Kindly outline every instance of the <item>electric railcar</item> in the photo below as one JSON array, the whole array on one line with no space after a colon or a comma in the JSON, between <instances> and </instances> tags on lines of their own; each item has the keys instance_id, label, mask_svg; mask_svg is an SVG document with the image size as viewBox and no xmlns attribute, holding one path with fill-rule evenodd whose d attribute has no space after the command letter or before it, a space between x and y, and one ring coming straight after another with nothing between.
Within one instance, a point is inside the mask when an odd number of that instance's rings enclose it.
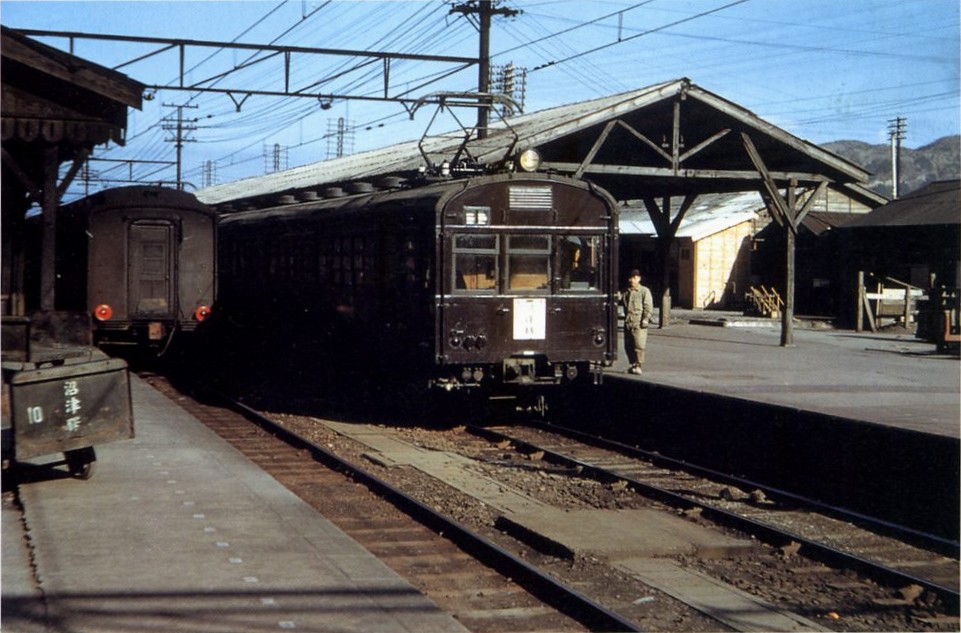
<instances>
[{"instance_id":1,"label":"electric railcar","mask_svg":"<svg viewBox=\"0 0 961 633\"><path fill-rule=\"evenodd\" d=\"M343 368L358 364L406 376L426 376L429 384L443 389L551 385L601 378L601 371L616 358L616 313L613 295L617 262L617 206L609 194L587 182L553 175L519 173L441 181L411 188L346 195L341 190L327 191L328 199L221 215L219 230L220 303L214 314L228 313L235 322L273 323L273 332L289 331L316 342Z\"/></svg>"},{"instance_id":2,"label":"electric railcar","mask_svg":"<svg viewBox=\"0 0 961 633\"><path fill-rule=\"evenodd\" d=\"M177 332L192 332L210 313L216 294L216 213L187 192L154 186L132 186L105 190L62 207L58 214L56 296L59 310L86 310L92 317L95 343L101 346L136 346L141 349L163 350Z\"/></svg>"}]
</instances>

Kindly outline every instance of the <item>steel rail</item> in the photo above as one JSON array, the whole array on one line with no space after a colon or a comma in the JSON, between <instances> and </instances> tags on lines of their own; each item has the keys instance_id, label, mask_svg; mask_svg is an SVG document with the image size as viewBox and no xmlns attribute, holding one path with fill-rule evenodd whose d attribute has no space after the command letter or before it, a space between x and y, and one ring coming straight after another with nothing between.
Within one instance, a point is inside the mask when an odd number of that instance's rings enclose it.
<instances>
[{"instance_id":1,"label":"steel rail","mask_svg":"<svg viewBox=\"0 0 961 633\"><path fill-rule=\"evenodd\" d=\"M557 580L462 524L424 504L369 472L342 459L330 451L276 423L252 408L222 394L211 394L256 425L294 447L309 452L313 459L358 481L425 526L455 543L465 551L485 562L544 602L592 630L613 631L641 631L638 625L626 619L565 584Z\"/></svg>"},{"instance_id":2,"label":"steel rail","mask_svg":"<svg viewBox=\"0 0 961 633\"><path fill-rule=\"evenodd\" d=\"M656 464L684 470L688 473L713 479L742 488L760 489L766 493L815 509L832 517L861 524L895 537L911 540L913 544L953 558L961 557L961 543L906 526L830 504L779 488L656 453L566 427L532 420L527 425L556 433L603 448L650 461Z\"/></svg>"},{"instance_id":3,"label":"steel rail","mask_svg":"<svg viewBox=\"0 0 961 633\"><path fill-rule=\"evenodd\" d=\"M811 539L737 514L627 476L618 474L604 468L489 428L468 426L469 431L479 436L498 441L509 441L525 450L543 452L546 460L580 469L581 474L606 482L620 481L629 484L640 494L675 507L686 509L699 508L702 517L754 535L758 539L776 546L782 546L792 542L798 543L805 556L824 563L843 566L888 585L901 586L916 584L938 596L948 608L956 610L961 604L961 597L958 590L915 576ZM714 473L708 469L699 468L685 462L648 454L643 450L573 430L534 422L530 426L565 435L570 432L574 438L592 443L601 448L614 447L619 452L649 460L657 459L660 463L671 462L676 468L691 472L698 469L701 473ZM745 480L717 473L730 482ZM767 492L771 489L751 483L755 487ZM780 493L771 491L773 496ZM802 498L792 495L795 500Z\"/></svg>"}]
</instances>

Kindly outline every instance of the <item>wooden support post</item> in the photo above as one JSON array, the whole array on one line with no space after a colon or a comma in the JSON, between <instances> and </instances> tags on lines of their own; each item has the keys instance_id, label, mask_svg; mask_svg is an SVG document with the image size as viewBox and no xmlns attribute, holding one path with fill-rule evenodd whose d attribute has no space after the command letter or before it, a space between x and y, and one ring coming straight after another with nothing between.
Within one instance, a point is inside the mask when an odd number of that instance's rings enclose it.
<instances>
[{"instance_id":1,"label":"wooden support post","mask_svg":"<svg viewBox=\"0 0 961 633\"><path fill-rule=\"evenodd\" d=\"M697 194L687 194L684 199L675 217L671 219L671 199L668 195L664 197L660 206L652 196L644 197L643 200L654 225L657 235L658 251L661 265L662 277L661 309L659 316L659 328L668 327L670 320L670 312L672 304L670 289L670 251L675 239L677 231L686 214L697 198Z\"/></svg>"},{"instance_id":2,"label":"wooden support post","mask_svg":"<svg viewBox=\"0 0 961 633\"><path fill-rule=\"evenodd\" d=\"M881 281L878 281L875 290L875 294L878 298L875 300L874 315L877 324L882 324L882 309L883 285ZM873 326L871 331L877 331Z\"/></svg>"},{"instance_id":3,"label":"wooden support post","mask_svg":"<svg viewBox=\"0 0 961 633\"><path fill-rule=\"evenodd\" d=\"M797 194L798 180L792 177L787 184L787 199L782 196L774 179L749 134L741 132L742 140L745 150L760 176L762 186L760 192L771 214L784 229L786 250L785 257L786 264L785 277L784 307L782 317L781 346L790 346L794 345L793 322L795 283L795 243L800 223L813 204L814 198L826 189L826 182L819 183L818 189L799 210L797 204Z\"/></svg>"},{"instance_id":4,"label":"wooden support post","mask_svg":"<svg viewBox=\"0 0 961 633\"><path fill-rule=\"evenodd\" d=\"M867 298L867 294L865 291L862 295L863 303L865 308L865 312L867 317L869 326L872 332L875 333L878 331L877 323L870 305L870 303Z\"/></svg>"},{"instance_id":5,"label":"wooden support post","mask_svg":"<svg viewBox=\"0 0 961 633\"><path fill-rule=\"evenodd\" d=\"M677 177L680 167L680 117L681 97L674 100L673 109L672 142L672 154L671 161L673 174Z\"/></svg>"},{"instance_id":6,"label":"wooden support post","mask_svg":"<svg viewBox=\"0 0 961 633\"><path fill-rule=\"evenodd\" d=\"M42 210L43 223L41 257L41 286L40 309L46 312L55 310L56 256L56 242L57 212L59 199L57 193L57 181L59 162L58 146L54 145L47 148L44 155L44 182L42 190L43 199Z\"/></svg>"},{"instance_id":7,"label":"wooden support post","mask_svg":"<svg viewBox=\"0 0 961 633\"><path fill-rule=\"evenodd\" d=\"M662 277L661 284L662 282L661 305L659 315L659 323L658 327L662 329L668 327L670 320L671 301L670 280L670 248L673 241L673 237L664 236L658 239L658 249L661 255Z\"/></svg>"},{"instance_id":8,"label":"wooden support post","mask_svg":"<svg viewBox=\"0 0 961 633\"><path fill-rule=\"evenodd\" d=\"M793 322L795 283L795 242L796 232L790 227L786 232L786 271L784 305L782 312L781 346L786 347L794 345Z\"/></svg>"},{"instance_id":9,"label":"wooden support post","mask_svg":"<svg viewBox=\"0 0 961 633\"><path fill-rule=\"evenodd\" d=\"M786 257L784 306L782 316L781 346L794 346L793 323L795 284L795 245L797 233L797 226L795 222L797 215L797 201L795 192L798 181L791 179L788 188L787 203L788 219L786 231Z\"/></svg>"},{"instance_id":10,"label":"wooden support post","mask_svg":"<svg viewBox=\"0 0 961 633\"><path fill-rule=\"evenodd\" d=\"M864 271L858 271L857 292L856 321L856 332L860 334L863 330L864 306L865 293L864 282Z\"/></svg>"},{"instance_id":11,"label":"wooden support post","mask_svg":"<svg viewBox=\"0 0 961 633\"><path fill-rule=\"evenodd\" d=\"M911 287L905 284L904 293L905 291L904 300L904 308L903 313L904 323L904 327L906 330L909 328L910 312L911 314L910 305L910 293Z\"/></svg>"},{"instance_id":12,"label":"wooden support post","mask_svg":"<svg viewBox=\"0 0 961 633\"><path fill-rule=\"evenodd\" d=\"M674 231L669 227L667 233L659 238L659 243L661 254L662 280L661 308L659 314L659 328L663 329L669 325L671 304L670 283L670 255L671 245L674 239ZM662 204L662 216L669 224L671 213L671 200L669 195L665 195Z\"/></svg>"}]
</instances>

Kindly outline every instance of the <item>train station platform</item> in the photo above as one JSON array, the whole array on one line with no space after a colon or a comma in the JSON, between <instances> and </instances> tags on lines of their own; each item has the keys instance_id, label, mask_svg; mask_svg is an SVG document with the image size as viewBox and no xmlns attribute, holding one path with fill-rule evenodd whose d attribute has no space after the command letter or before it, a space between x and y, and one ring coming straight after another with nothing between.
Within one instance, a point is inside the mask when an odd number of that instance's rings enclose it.
<instances>
[{"instance_id":1,"label":"train station platform","mask_svg":"<svg viewBox=\"0 0 961 633\"><path fill-rule=\"evenodd\" d=\"M785 491L957 541L959 504L958 482L961 471L961 364L957 355L939 354L934 346L907 333L860 333L832 328L826 323L799 322L794 330L794 346L782 347L780 322L711 311L673 311L669 328L650 330L643 375L628 374L623 356L605 378L605 402L595 403L587 412L601 432L674 458L761 482Z\"/></svg>"},{"instance_id":2,"label":"train station platform","mask_svg":"<svg viewBox=\"0 0 961 633\"><path fill-rule=\"evenodd\" d=\"M136 438L97 446L96 474L87 481L72 479L52 460L45 466L37 459L28 483L19 485L19 498L5 491L2 512L2 629L11 633L55 631L129 633L148 631L258 632L263 631L465 631L462 626L375 557L163 395L131 375Z\"/></svg>"},{"instance_id":3,"label":"train station platform","mask_svg":"<svg viewBox=\"0 0 961 633\"><path fill-rule=\"evenodd\" d=\"M736 313L674 310L670 327L650 330L643 375L629 375L621 341L618 361L609 376L702 393L752 401L957 439L961 436L961 364L957 355L937 353L934 345L907 334L864 333L826 328L823 324L799 323L794 332L794 346L782 347L780 321L740 316Z\"/></svg>"}]
</instances>

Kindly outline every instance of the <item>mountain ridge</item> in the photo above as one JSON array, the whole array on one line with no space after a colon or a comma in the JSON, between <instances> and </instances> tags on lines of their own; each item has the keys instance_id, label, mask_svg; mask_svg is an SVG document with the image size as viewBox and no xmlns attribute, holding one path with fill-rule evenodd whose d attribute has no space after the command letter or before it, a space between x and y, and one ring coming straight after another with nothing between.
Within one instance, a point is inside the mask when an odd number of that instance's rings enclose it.
<instances>
[{"instance_id":1,"label":"mountain ridge","mask_svg":"<svg viewBox=\"0 0 961 633\"><path fill-rule=\"evenodd\" d=\"M915 190L935 181L957 179L961 178L961 135L952 135L940 138L926 145L913 149L902 146L900 164L900 196ZM891 148L889 144L873 144L856 140L839 140L821 144L821 147L857 164L872 174L866 186L873 191L888 197L892 195L891 158Z\"/></svg>"}]
</instances>

